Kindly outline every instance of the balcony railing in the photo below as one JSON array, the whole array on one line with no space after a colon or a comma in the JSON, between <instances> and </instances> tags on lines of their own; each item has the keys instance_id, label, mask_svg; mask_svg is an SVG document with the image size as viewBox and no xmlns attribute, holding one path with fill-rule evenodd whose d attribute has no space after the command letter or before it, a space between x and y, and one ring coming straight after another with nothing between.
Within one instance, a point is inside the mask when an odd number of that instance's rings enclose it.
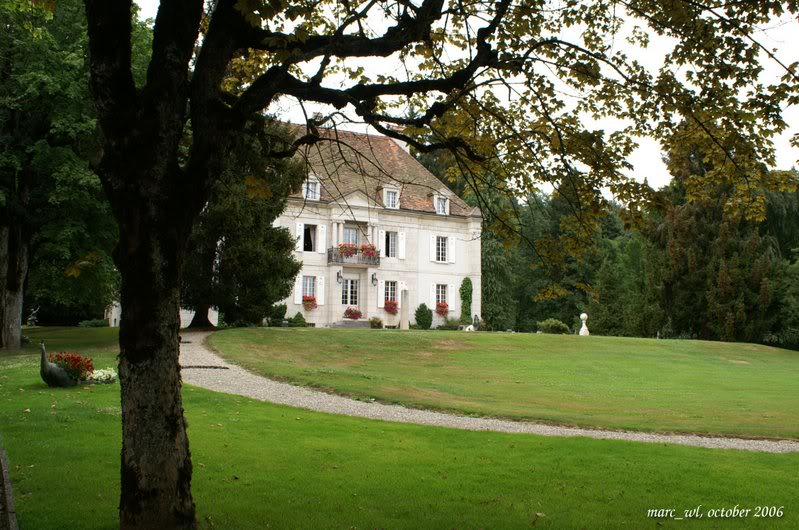
<instances>
[{"instance_id":1,"label":"balcony railing","mask_svg":"<svg viewBox=\"0 0 799 530\"><path fill-rule=\"evenodd\" d=\"M333 247L335 248L329 248L327 252L328 260L328 264L337 264L361 266L380 266L380 256L365 254L359 249L352 251L342 251L341 249Z\"/></svg>"}]
</instances>

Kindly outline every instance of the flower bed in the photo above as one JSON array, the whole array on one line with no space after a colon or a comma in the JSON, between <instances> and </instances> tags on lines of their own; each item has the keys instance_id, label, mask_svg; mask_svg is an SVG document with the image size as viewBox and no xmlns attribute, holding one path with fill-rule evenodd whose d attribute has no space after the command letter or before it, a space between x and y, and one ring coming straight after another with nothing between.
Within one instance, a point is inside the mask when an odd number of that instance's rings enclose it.
<instances>
[{"instance_id":1,"label":"flower bed","mask_svg":"<svg viewBox=\"0 0 799 530\"><path fill-rule=\"evenodd\" d=\"M116 380L117 376L116 371L112 368L105 369L96 369L87 377L86 381L87 383L102 384L108 384L112 383Z\"/></svg>"},{"instance_id":2,"label":"flower bed","mask_svg":"<svg viewBox=\"0 0 799 530\"><path fill-rule=\"evenodd\" d=\"M386 300L384 303L384 310L388 313L394 315L398 314L398 302L394 300Z\"/></svg>"},{"instance_id":3,"label":"flower bed","mask_svg":"<svg viewBox=\"0 0 799 530\"><path fill-rule=\"evenodd\" d=\"M448 304L445 302L440 302L435 305L437 306L436 307L435 312L439 315L445 317L448 315Z\"/></svg>"},{"instance_id":4,"label":"flower bed","mask_svg":"<svg viewBox=\"0 0 799 530\"><path fill-rule=\"evenodd\" d=\"M314 296L303 296L302 301L305 310L312 310L318 308L316 297Z\"/></svg>"},{"instance_id":5,"label":"flower bed","mask_svg":"<svg viewBox=\"0 0 799 530\"><path fill-rule=\"evenodd\" d=\"M51 354L48 356L50 361L63 369L71 379L78 381L85 380L94 370L92 358L84 357L74 352L61 352L56 354Z\"/></svg>"},{"instance_id":6,"label":"flower bed","mask_svg":"<svg viewBox=\"0 0 799 530\"><path fill-rule=\"evenodd\" d=\"M354 307L349 307L345 310L344 315L344 317L349 319L356 320L361 319L362 315L361 311Z\"/></svg>"}]
</instances>

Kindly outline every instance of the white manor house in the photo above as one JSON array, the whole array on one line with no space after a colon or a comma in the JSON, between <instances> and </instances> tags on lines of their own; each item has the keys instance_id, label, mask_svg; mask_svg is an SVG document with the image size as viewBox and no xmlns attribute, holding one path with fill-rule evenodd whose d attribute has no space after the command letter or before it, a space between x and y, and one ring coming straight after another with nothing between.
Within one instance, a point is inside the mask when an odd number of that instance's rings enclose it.
<instances>
[{"instance_id":1,"label":"white manor house","mask_svg":"<svg viewBox=\"0 0 799 530\"><path fill-rule=\"evenodd\" d=\"M399 144L389 137L337 130L337 141L322 141L304 150L309 174L301 193L290 197L287 208L274 224L288 228L297 237L296 256L303 264L290 297L285 300L287 319L301 311L308 323L320 327L343 324L348 307L361 311L361 322L377 316L388 326L398 326L402 309L400 292L407 288L410 322L414 323L414 312L422 302L435 311L438 304L445 304L448 318L459 318L461 314L460 286L466 277L472 281L471 317L481 315L481 215L479 209L470 207L428 171ZM443 317L434 312L433 328L443 322Z\"/></svg>"}]
</instances>

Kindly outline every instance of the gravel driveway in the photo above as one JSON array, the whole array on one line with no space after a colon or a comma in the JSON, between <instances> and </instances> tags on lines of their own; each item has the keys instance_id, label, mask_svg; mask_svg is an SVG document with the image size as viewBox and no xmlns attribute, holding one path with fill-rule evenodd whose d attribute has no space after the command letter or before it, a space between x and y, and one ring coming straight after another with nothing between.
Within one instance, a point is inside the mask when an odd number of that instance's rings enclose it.
<instances>
[{"instance_id":1,"label":"gravel driveway","mask_svg":"<svg viewBox=\"0 0 799 530\"><path fill-rule=\"evenodd\" d=\"M776 453L799 452L799 441L756 440L676 434L664 434L565 427L518 421L469 417L372 402L365 402L276 381L251 373L236 365L227 362L204 344L210 332L184 332L180 356L183 381L188 384L222 392L245 396L259 400L322 412L387 421L454 428L467 430L533 434L547 436L577 436L601 439L612 439L642 442L676 444L709 448L730 449Z\"/></svg>"}]
</instances>

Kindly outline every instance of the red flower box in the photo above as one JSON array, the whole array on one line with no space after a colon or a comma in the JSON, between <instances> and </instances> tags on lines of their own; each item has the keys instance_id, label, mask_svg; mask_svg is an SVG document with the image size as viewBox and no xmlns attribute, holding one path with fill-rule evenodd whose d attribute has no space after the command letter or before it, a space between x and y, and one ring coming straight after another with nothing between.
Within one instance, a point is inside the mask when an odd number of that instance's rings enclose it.
<instances>
[{"instance_id":1,"label":"red flower box","mask_svg":"<svg viewBox=\"0 0 799 530\"><path fill-rule=\"evenodd\" d=\"M435 312L439 315L445 318L448 314L448 304L445 302L440 302L436 304L436 307Z\"/></svg>"},{"instance_id":2,"label":"red flower box","mask_svg":"<svg viewBox=\"0 0 799 530\"><path fill-rule=\"evenodd\" d=\"M395 315L398 313L398 302L394 300L386 300L384 303L384 308L386 312L390 314Z\"/></svg>"},{"instance_id":3,"label":"red flower box","mask_svg":"<svg viewBox=\"0 0 799 530\"><path fill-rule=\"evenodd\" d=\"M347 243L341 243L338 245L338 249L342 257L349 257L354 256L357 252L357 248L355 244Z\"/></svg>"},{"instance_id":4,"label":"red flower box","mask_svg":"<svg viewBox=\"0 0 799 530\"><path fill-rule=\"evenodd\" d=\"M318 308L316 298L315 296L303 296L302 301L305 310L312 310Z\"/></svg>"},{"instance_id":5,"label":"red flower box","mask_svg":"<svg viewBox=\"0 0 799 530\"><path fill-rule=\"evenodd\" d=\"M370 244L361 244L360 251L363 256L371 258L374 258L378 256L378 250L374 245Z\"/></svg>"}]
</instances>

